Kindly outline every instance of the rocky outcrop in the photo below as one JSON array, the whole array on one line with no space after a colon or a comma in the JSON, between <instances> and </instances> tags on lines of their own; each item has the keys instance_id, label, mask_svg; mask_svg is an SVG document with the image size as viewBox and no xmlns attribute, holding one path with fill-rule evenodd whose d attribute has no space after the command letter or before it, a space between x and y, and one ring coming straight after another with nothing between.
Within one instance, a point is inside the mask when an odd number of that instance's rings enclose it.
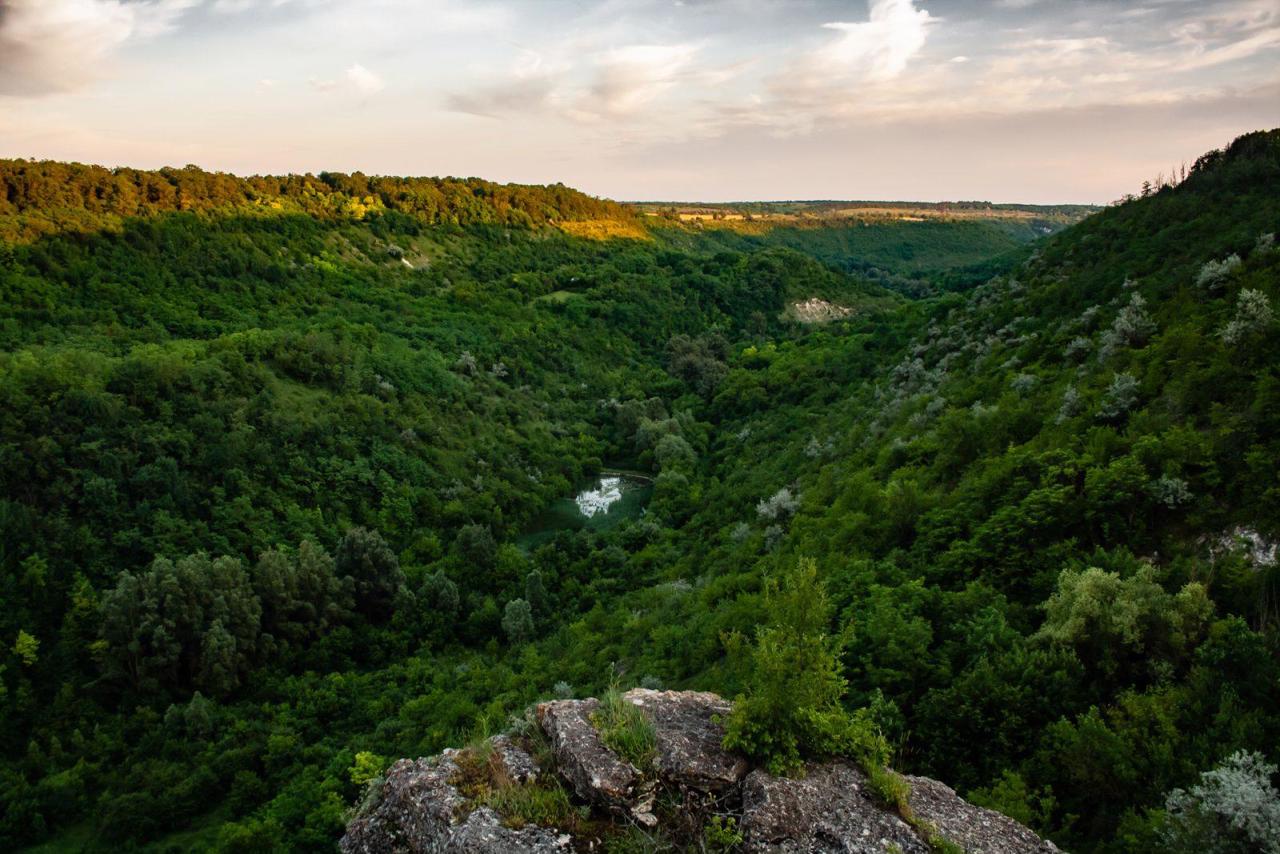
<instances>
[{"instance_id":1,"label":"rocky outcrop","mask_svg":"<svg viewBox=\"0 0 1280 854\"><path fill-rule=\"evenodd\" d=\"M750 767L745 758L723 748L721 719L731 711L731 704L712 693L635 690L623 695L652 723L655 747L652 764L641 770L617 756L604 744L591 719L597 700L561 700L538 705L535 726L524 733L497 736L479 748L447 751L436 758L397 762L352 819L340 846L344 854L398 852L452 852L475 854L598 850L610 834L642 832L675 850L699 849L703 827L714 817L740 835L740 851L785 854L883 854L929 854L938 839L975 854L1051 854L1058 849L1012 819L966 802L945 785L929 778L910 777L909 820L878 801L860 767L849 761L810 762L797 777L778 777Z\"/></svg>"},{"instance_id":2,"label":"rocky outcrop","mask_svg":"<svg viewBox=\"0 0 1280 854\"><path fill-rule=\"evenodd\" d=\"M992 810L981 808L967 802L948 786L931 778L906 776L910 787L909 806L916 819L932 828L941 836L973 854L1050 854L1059 850L1052 843L1042 840L1032 831L1010 818Z\"/></svg>"},{"instance_id":3,"label":"rocky outcrop","mask_svg":"<svg viewBox=\"0 0 1280 854\"><path fill-rule=\"evenodd\" d=\"M655 771L662 780L712 792L721 792L737 784L748 772L748 764L745 758L722 748L723 730L718 720L729 714L733 705L717 695L704 692L665 692L637 688L625 694L625 699L646 711L655 728L657 754L654 761Z\"/></svg>"},{"instance_id":4,"label":"rocky outcrop","mask_svg":"<svg viewBox=\"0 0 1280 854\"><path fill-rule=\"evenodd\" d=\"M758 770L751 772L743 783L741 828L746 852L840 852L844 854L878 854L899 849L904 854L929 854L929 847L913 827L896 814L882 807L868 789L865 774L847 761L807 764L803 775L792 778L777 777Z\"/></svg>"},{"instance_id":5,"label":"rocky outcrop","mask_svg":"<svg viewBox=\"0 0 1280 854\"><path fill-rule=\"evenodd\" d=\"M550 829L532 826L515 829L508 827L493 809L483 806L475 807L453 784L460 771L455 759L458 751L448 751L433 759L399 760L387 773L375 805L352 819L340 844L343 854L383 854L388 851L415 854L508 854L515 852L534 854L553 854L573 851L570 836ZM509 751L494 753L504 762ZM536 767L529 756L520 751L529 765Z\"/></svg>"},{"instance_id":6,"label":"rocky outcrop","mask_svg":"<svg viewBox=\"0 0 1280 854\"><path fill-rule=\"evenodd\" d=\"M579 797L593 804L608 808L625 808L631 803L635 788L641 781L640 771L617 756L605 746L590 718L600 705L596 699L582 701L564 700L540 704L536 710L537 719L551 746L559 772Z\"/></svg>"}]
</instances>

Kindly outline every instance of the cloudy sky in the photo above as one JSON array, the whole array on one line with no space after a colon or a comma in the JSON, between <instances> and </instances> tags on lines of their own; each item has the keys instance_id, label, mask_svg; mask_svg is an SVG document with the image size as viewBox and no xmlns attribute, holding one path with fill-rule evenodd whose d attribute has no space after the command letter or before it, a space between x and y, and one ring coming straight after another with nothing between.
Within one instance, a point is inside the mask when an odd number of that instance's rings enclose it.
<instances>
[{"instance_id":1,"label":"cloudy sky","mask_svg":"<svg viewBox=\"0 0 1280 854\"><path fill-rule=\"evenodd\" d=\"M333 170L422 175L477 175L501 181L562 182L612 198L729 200L749 198L970 199L1034 202L1106 202L1247 130L1280 125L1280 2L1271 0L523 0L0 0L0 154L144 167L192 164L244 174Z\"/></svg>"}]
</instances>

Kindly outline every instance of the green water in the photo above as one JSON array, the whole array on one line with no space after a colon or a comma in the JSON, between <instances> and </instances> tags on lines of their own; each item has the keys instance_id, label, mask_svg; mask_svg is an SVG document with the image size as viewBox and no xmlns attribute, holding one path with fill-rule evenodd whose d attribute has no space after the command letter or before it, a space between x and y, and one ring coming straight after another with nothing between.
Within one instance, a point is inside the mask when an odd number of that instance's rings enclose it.
<instances>
[{"instance_id":1,"label":"green water","mask_svg":"<svg viewBox=\"0 0 1280 854\"><path fill-rule=\"evenodd\" d=\"M528 532L518 539L518 543L525 548L533 548L552 539L561 530L604 530L641 515L651 496L653 487L650 478L626 472L606 471L580 486L575 494L557 500L534 520Z\"/></svg>"}]
</instances>

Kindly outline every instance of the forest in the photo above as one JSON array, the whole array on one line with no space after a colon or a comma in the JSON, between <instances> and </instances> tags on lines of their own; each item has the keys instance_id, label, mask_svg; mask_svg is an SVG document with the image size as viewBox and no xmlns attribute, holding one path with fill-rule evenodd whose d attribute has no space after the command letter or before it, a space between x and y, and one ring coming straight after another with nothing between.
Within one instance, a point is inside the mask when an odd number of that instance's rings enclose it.
<instances>
[{"instance_id":1,"label":"forest","mask_svg":"<svg viewBox=\"0 0 1280 854\"><path fill-rule=\"evenodd\" d=\"M564 188L334 174L242 179L192 168L148 172L18 160L0 161L0 731L0 848L39 851L331 851L365 786L397 758L423 756L500 729L539 698L596 695L612 683L743 693L753 678L732 648L767 622L776 578L809 566L829 599L845 707L878 728L898 770L928 775L1039 830L1068 851L1275 851L1280 724L1280 344L1272 303L1280 297L1280 131L1262 131L1202 156L1184 180L1101 210L1047 237L959 220L767 230L758 235L709 234ZM644 473L653 487L644 515L605 530L564 530L531 547L524 538L544 510L606 467ZM788 307L809 299L840 308L828 322L799 322Z\"/></svg>"}]
</instances>

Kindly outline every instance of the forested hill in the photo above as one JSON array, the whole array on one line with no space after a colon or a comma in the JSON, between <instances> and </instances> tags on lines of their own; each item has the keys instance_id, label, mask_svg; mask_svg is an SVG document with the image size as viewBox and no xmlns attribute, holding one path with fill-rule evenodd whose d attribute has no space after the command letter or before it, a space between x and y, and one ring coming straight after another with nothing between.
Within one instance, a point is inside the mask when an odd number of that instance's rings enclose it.
<instances>
[{"instance_id":1,"label":"forested hill","mask_svg":"<svg viewBox=\"0 0 1280 854\"><path fill-rule=\"evenodd\" d=\"M335 173L240 178L226 173L210 173L193 166L148 171L31 160L0 160L0 238L12 241L71 229L90 230L119 223L121 218L149 216L176 211L216 211L224 213L247 210L299 212L322 218L407 215L426 225L490 223L529 226L568 221L631 220L635 214L615 203L598 199L561 185L540 186L493 183L476 178L404 178Z\"/></svg>"},{"instance_id":2,"label":"forested hill","mask_svg":"<svg viewBox=\"0 0 1280 854\"><path fill-rule=\"evenodd\" d=\"M894 747L893 767L937 778L1077 851L1259 851L1276 822L1271 764L1280 760L1280 481L1280 334L1272 306L1280 296L1280 131L1250 134L1202 158L1184 182L1110 208L1002 260L976 253L990 273L977 288L921 258L922 299L904 299L824 256L831 245L779 247L582 238L557 229L509 227L554 221L548 196L451 220L398 211L357 179L305 179L264 217L250 182L209 176L230 202L201 209L103 214L53 181L47 203L10 189L0 267L0 649L0 845L58 850L332 850L349 813L393 757L424 756L498 729L535 700L645 684L743 694L797 727L771 746L760 721L735 724L739 744L780 762L849 748L824 728L850 713ZM644 471L654 482L646 513L633 521L530 539L546 509L605 466ZM810 647L831 653L822 689L769 696L768 671L741 654L762 626L755 662L798 612L822 624ZM610 838L608 851L662 850L661 834ZM587 220L613 209L565 190L565 203ZM797 322L797 301L826 306L825 322ZM809 596L775 586L811 566ZM387 210L334 214L367 196ZM470 182L450 185L469 206L477 198Z\"/></svg>"}]
</instances>

